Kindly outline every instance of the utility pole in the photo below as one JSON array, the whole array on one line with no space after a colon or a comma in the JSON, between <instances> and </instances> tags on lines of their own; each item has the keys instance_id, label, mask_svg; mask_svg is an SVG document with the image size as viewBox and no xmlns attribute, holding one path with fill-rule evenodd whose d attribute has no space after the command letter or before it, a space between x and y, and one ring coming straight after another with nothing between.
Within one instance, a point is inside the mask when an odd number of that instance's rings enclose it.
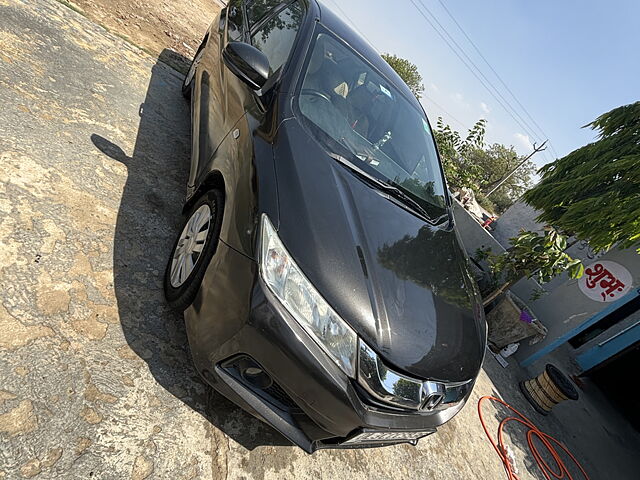
<instances>
[{"instance_id":1,"label":"utility pole","mask_svg":"<svg viewBox=\"0 0 640 480\"><path fill-rule=\"evenodd\" d=\"M488 197L504 184L516 171L520 168L531 158L536 154L542 151L546 150L546 145L548 141L546 140L538 148L534 142L534 148L533 152L523 159L521 163L517 166L509 173L498 182L485 196Z\"/></svg>"}]
</instances>

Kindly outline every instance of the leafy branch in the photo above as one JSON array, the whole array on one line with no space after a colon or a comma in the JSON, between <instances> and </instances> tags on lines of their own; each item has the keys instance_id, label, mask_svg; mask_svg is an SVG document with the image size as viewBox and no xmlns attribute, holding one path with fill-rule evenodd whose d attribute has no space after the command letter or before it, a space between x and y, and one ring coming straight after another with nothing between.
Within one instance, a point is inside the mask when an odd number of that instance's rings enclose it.
<instances>
[{"instance_id":1,"label":"leafy branch","mask_svg":"<svg viewBox=\"0 0 640 480\"><path fill-rule=\"evenodd\" d=\"M578 149L539 170L542 176L540 183L523 195L525 201L542 212L539 221L549 224L566 234L588 242L595 252L608 250L618 243L623 248L639 245L640 239L640 101L632 104L620 107L602 115L586 126L598 131L599 135L596 141Z\"/></svg>"},{"instance_id":2,"label":"leafy branch","mask_svg":"<svg viewBox=\"0 0 640 480\"><path fill-rule=\"evenodd\" d=\"M566 271L571 278L580 278L584 273L584 267L580 259L574 259L566 253L567 243L567 237L559 233L551 227L547 227L543 235L536 232L523 231L516 237L510 239L511 247L504 253L497 255L490 252L483 252L488 263L492 274L498 282L502 282L502 286L485 298L484 302L485 306L522 278L534 278L540 283L546 283Z\"/></svg>"}]
</instances>

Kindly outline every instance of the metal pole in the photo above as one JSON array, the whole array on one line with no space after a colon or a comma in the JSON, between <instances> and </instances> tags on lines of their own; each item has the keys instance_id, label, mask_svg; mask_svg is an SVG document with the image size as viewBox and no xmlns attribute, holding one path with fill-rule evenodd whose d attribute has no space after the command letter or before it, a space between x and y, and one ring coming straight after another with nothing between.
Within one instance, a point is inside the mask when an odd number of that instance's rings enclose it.
<instances>
[{"instance_id":1,"label":"metal pole","mask_svg":"<svg viewBox=\"0 0 640 480\"><path fill-rule=\"evenodd\" d=\"M504 184L511 176L531 158L537 153L546 149L545 145L546 145L547 141L545 141L540 147L536 147L534 143L534 151L530 154L517 166L507 175L502 179L498 183L495 187L488 192L485 196L488 197Z\"/></svg>"}]
</instances>

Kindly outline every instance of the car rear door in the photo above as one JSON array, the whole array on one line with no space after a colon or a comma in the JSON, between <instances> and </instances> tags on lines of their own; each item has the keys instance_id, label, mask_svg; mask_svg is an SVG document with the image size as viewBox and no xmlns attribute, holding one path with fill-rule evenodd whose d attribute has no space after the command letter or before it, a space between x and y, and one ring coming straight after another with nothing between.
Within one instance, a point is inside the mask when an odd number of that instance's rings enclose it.
<instances>
[{"instance_id":1,"label":"car rear door","mask_svg":"<svg viewBox=\"0 0 640 480\"><path fill-rule=\"evenodd\" d=\"M264 53L270 64L270 78L263 90L269 89L280 77L294 46L295 40L304 20L307 10L303 0L290 0L285 2L273 0L248 0L247 13L250 41L252 45Z\"/></svg>"},{"instance_id":2,"label":"car rear door","mask_svg":"<svg viewBox=\"0 0 640 480\"><path fill-rule=\"evenodd\" d=\"M264 53L270 61L271 67L270 78L262 91L268 90L277 80L292 50L296 36L304 19L306 10L300 0L231 0L226 10L224 30L221 26L216 36L211 30L201 66L200 82L194 97L194 136L193 147L198 159L198 165L194 180L206 177L213 158L224 139L235 129L247 110L255 104L255 93L227 68L222 59L222 51L230 41L240 41L250 43Z\"/></svg>"},{"instance_id":3,"label":"car rear door","mask_svg":"<svg viewBox=\"0 0 640 480\"><path fill-rule=\"evenodd\" d=\"M220 20L212 25L207 36L204 52L194 84L192 99L193 120L192 135L192 155L197 164L197 169L192 170L193 180L214 153L232 127L244 113L244 108L238 108L238 101L228 98L246 94L238 79L226 68L222 59L222 52L229 41L244 41L247 37L247 30L244 0L231 0L226 8L221 13Z\"/></svg>"}]
</instances>

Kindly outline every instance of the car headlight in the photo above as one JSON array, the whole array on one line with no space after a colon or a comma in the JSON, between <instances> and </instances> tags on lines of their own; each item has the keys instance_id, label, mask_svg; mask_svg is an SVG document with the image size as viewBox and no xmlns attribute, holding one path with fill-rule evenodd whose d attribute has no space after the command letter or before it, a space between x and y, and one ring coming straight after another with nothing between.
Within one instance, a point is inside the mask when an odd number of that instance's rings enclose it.
<instances>
[{"instance_id":1,"label":"car headlight","mask_svg":"<svg viewBox=\"0 0 640 480\"><path fill-rule=\"evenodd\" d=\"M358 337L353 329L339 316L323 298L295 263L280 240L268 217L262 214L261 236L260 271L265 283L292 316L349 377L355 378Z\"/></svg>"}]
</instances>

